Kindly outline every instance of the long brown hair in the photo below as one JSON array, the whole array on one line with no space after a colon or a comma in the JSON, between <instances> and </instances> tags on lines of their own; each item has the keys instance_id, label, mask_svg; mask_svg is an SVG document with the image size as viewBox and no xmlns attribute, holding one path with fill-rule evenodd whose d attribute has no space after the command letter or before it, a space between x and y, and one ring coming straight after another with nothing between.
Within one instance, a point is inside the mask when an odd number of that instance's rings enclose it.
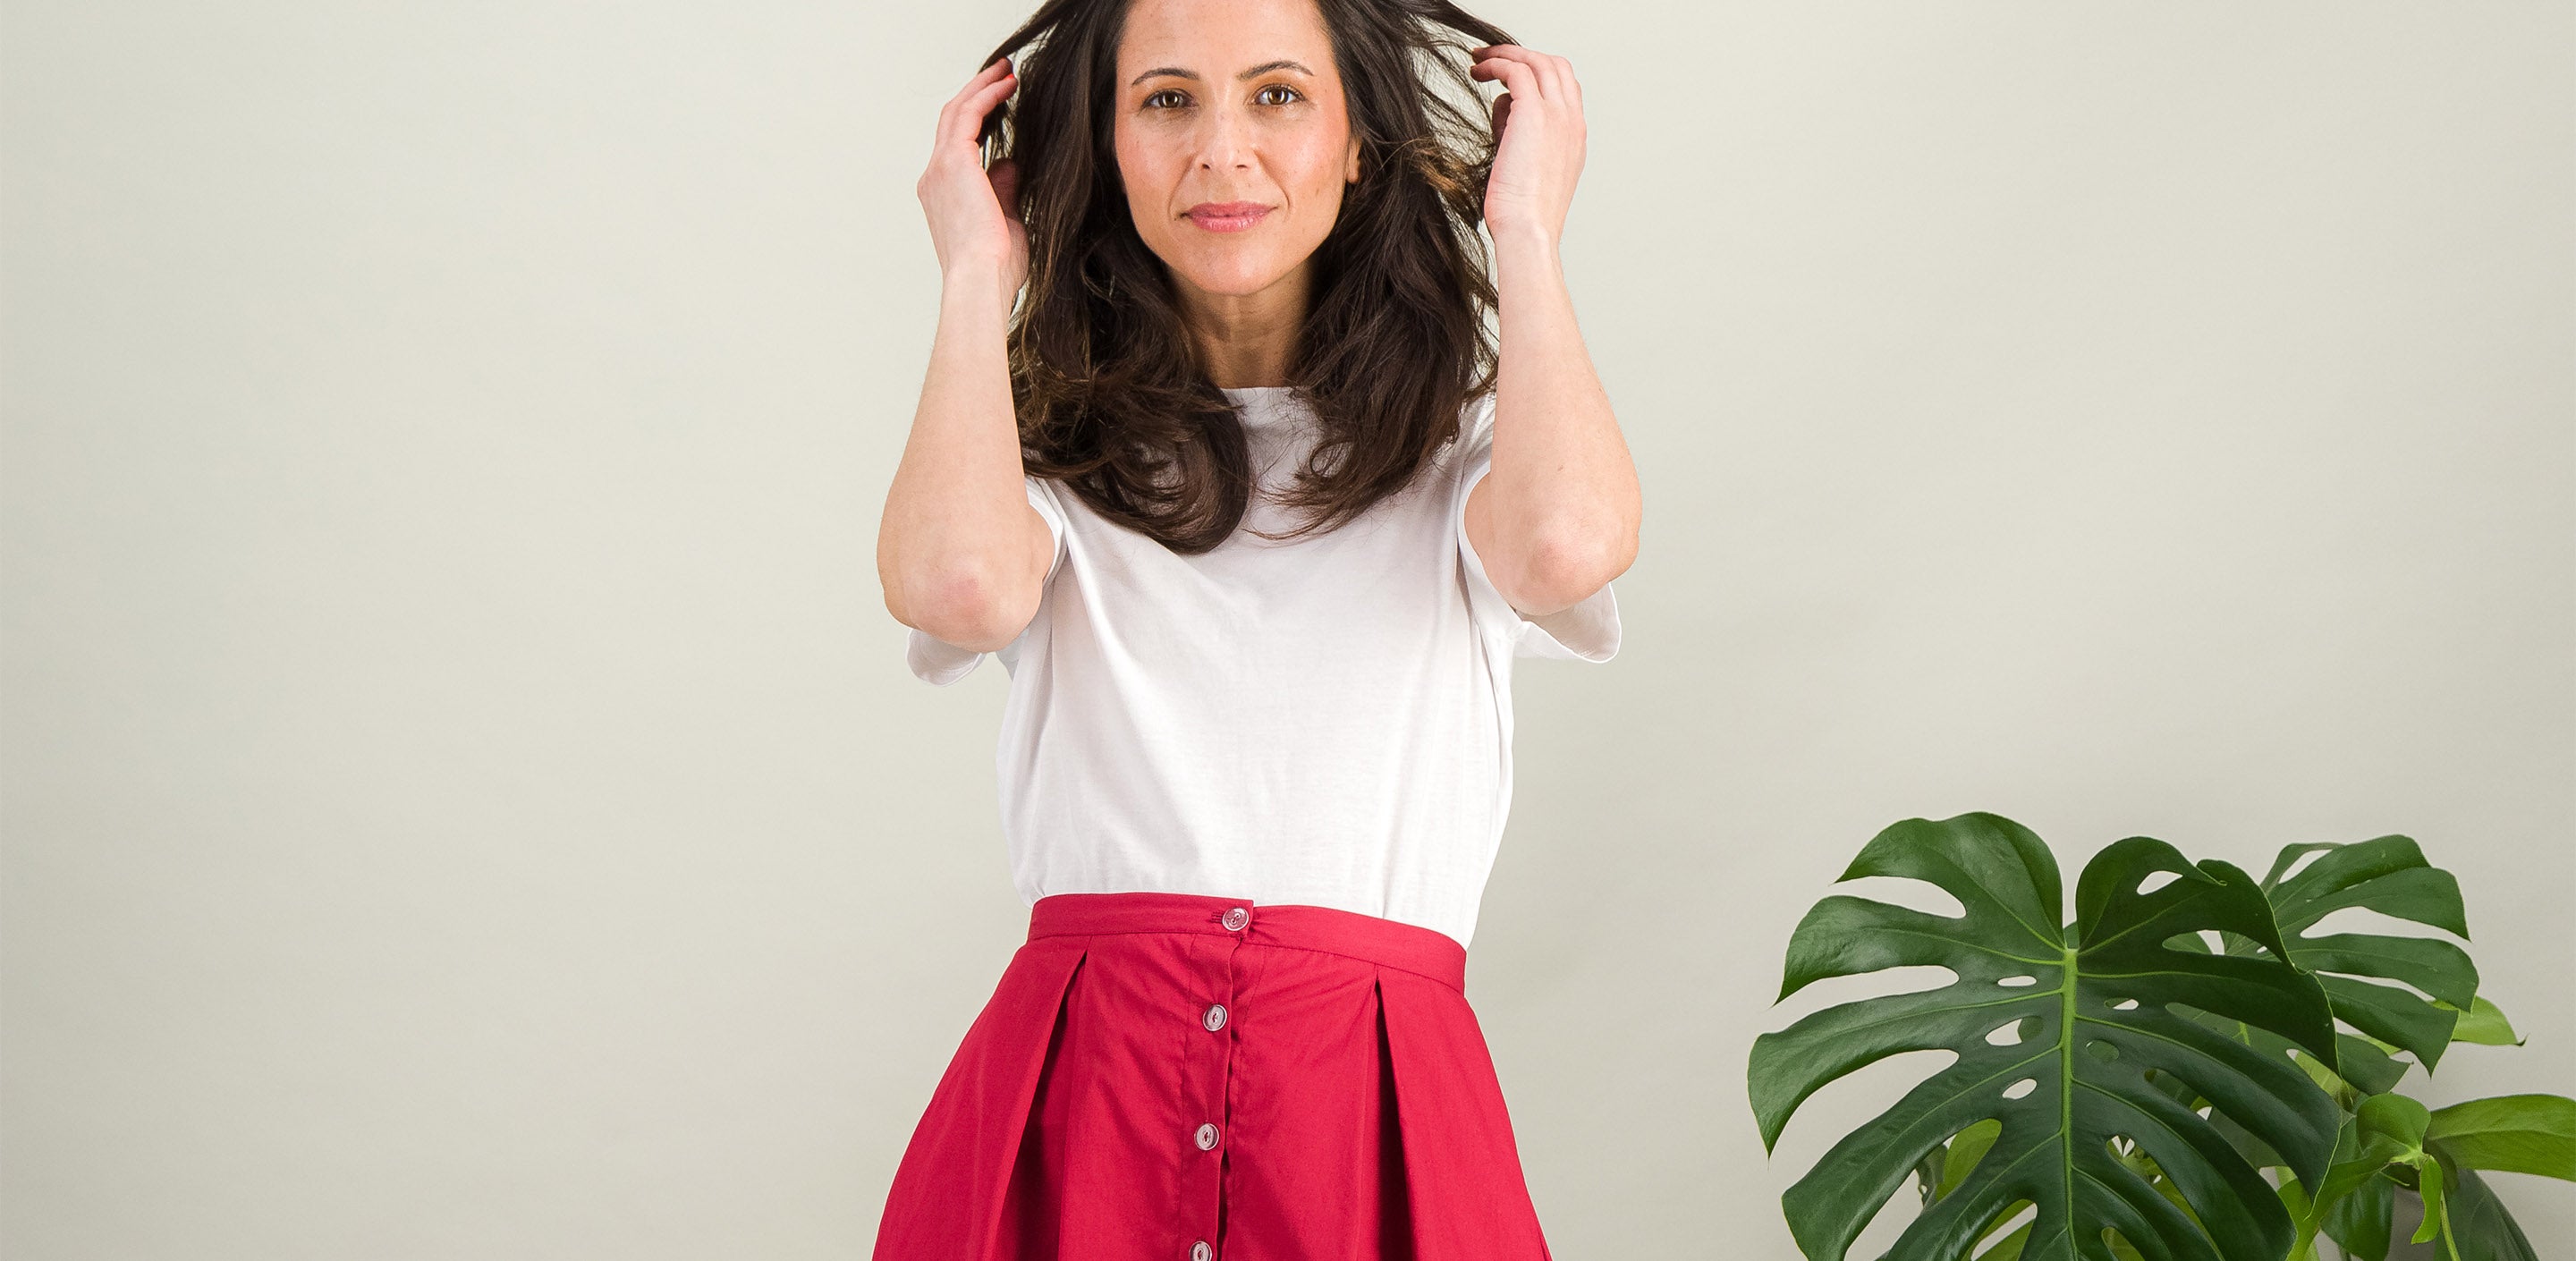
<instances>
[{"instance_id":1,"label":"long brown hair","mask_svg":"<svg viewBox=\"0 0 2576 1261\"><path fill-rule=\"evenodd\" d=\"M979 137L1018 165L1018 207L1029 233L1028 289L1008 328L1007 357L1027 473L1060 482L1097 512L1190 555L1216 548L1241 524L1254 484L1243 423L1210 377L1189 338L1167 268L1136 233L1113 149L1116 54L1130 0L1047 0L981 64L1038 44L1019 64L1017 97L987 116ZM1496 351L1485 317L1499 302L1479 224L1496 142L1488 115L1441 95L1443 80L1479 104L1466 50L1512 41L1505 32L1443 0L1318 0L1361 151L1359 180L1346 189L1336 223L1313 255L1312 298L1291 357L1288 383L1321 423L1313 454L1278 500L1309 518L1274 540L1337 527L1408 485L1457 432L1466 403L1494 386Z\"/></svg>"}]
</instances>

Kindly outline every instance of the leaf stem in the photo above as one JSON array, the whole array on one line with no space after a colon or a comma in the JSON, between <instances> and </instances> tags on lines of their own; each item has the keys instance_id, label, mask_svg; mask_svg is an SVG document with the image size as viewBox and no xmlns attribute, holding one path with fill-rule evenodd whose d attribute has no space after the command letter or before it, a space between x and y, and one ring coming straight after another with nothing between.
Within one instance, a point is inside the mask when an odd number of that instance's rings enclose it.
<instances>
[{"instance_id":1,"label":"leaf stem","mask_svg":"<svg viewBox=\"0 0 2576 1261\"><path fill-rule=\"evenodd\" d=\"M2072 944L2062 947L2060 1092L2061 1108L2060 1135L2067 1148L2065 1165L2064 1210L2072 1221L2074 1213L2075 1132L2072 1121L2073 1102L2078 952Z\"/></svg>"}]
</instances>

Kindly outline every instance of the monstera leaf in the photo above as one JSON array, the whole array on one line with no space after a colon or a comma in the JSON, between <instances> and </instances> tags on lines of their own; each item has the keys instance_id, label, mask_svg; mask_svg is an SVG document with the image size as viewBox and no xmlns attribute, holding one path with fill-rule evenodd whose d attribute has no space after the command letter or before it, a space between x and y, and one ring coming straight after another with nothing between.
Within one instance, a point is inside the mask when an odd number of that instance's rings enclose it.
<instances>
[{"instance_id":1,"label":"monstera leaf","mask_svg":"<svg viewBox=\"0 0 2576 1261\"><path fill-rule=\"evenodd\" d=\"M2319 976L2336 1016L2368 1036L2339 1035L2344 1079L2365 1094L2391 1090L2407 1068L2383 1048L2403 1049L2430 1073L2454 1036L2455 1022L2472 1006L2480 977L2469 955L2458 946L2434 938L2363 933L2305 936L2305 931L2334 911L2357 907L2439 928L2467 939L2464 906L2455 877L2429 864L2412 838L2389 834L2366 842L2298 844L2283 847L2262 884L2292 963ZM2227 939L2229 954L2251 954L2256 945L2240 937ZM2285 881L2281 874L2314 850L2323 854ZM2429 1001L2401 987L2358 978L2404 982L2439 1001ZM2280 1049L2255 1038L2265 1050Z\"/></svg>"},{"instance_id":2,"label":"monstera leaf","mask_svg":"<svg viewBox=\"0 0 2576 1261\"><path fill-rule=\"evenodd\" d=\"M2311 1186L2323 1175L2338 1133L2337 1107L2298 1067L2166 1010L2179 1003L2275 1033L2332 1066L2336 1048L2326 995L2315 979L2287 964L2265 897L2248 874L2216 859L2193 864L2164 841L2133 836L2099 852L2079 876L2074 923L2063 928L2060 874L2047 846L2026 828L1994 814L1972 813L1937 822L1908 818L1875 836L1840 878L1892 876L1925 880L1950 892L1966 912L1952 918L1842 894L1820 900L1791 936L1780 999L1822 979L1908 965L1940 965L1957 974L1952 985L1831 1006L1755 1040L1749 1067L1751 1102L1768 1148L1801 1102L1825 1084L1894 1053L1937 1048L1958 1057L1821 1157L1782 1197L1798 1247L1811 1261L1839 1261L1878 1209L1936 1146L1992 1121L1991 1143L1908 1225L1889 1254L1890 1261L1955 1261L2028 1203L2037 1214L2007 1245L2020 1258L2113 1260L2108 1228L2146 1261L2278 1261L2295 1234L2278 1194L2205 1119L2147 1079L2149 1069L2181 1080L2276 1152ZM2167 945L2208 931L2234 932L2268 947L2272 957L2233 956ZM2154 1187L2139 1168L2159 1169L2177 1197ZM2142 893L2159 872L2173 877Z\"/></svg>"},{"instance_id":3,"label":"monstera leaf","mask_svg":"<svg viewBox=\"0 0 2576 1261\"><path fill-rule=\"evenodd\" d=\"M2449 872L2428 865L2412 838L2390 834L2367 842L2295 844L2282 848L2262 884L2291 962L2319 976L2335 1015L2362 1032L2337 1032L2337 1063L2302 1060L2302 1067L2348 1111L2366 1097L2394 1089L2412 1065L2397 1055L2410 1054L2430 1072L2452 1040L2513 1041L2513 1034L2493 1005L2475 996L2479 975L2465 950L2434 938L2358 933L2306 936L2304 932L2335 911L2357 907L2467 935L2460 890ZM2287 1055L2294 1044L2275 1034L2232 1018L2182 1007L2182 1013L2267 1055ZM2260 1167L2286 1163L2255 1137L2218 1115L2212 1121L2247 1160ZM2264 958L2266 949L2250 937L2222 932L2226 954ZM2186 1107L2204 1104L2188 1083L2159 1076L2159 1085ZM2400 980L2434 995L2430 1001L2399 987L2358 978ZM2311 852L2323 854L2285 881L2282 875ZM2174 943L2185 949L2206 948L2188 939Z\"/></svg>"},{"instance_id":4,"label":"monstera leaf","mask_svg":"<svg viewBox=\"0 0 2576 1261\"><path fill-rule=\"evenodd\" d=\"M2471 1167L2461 1166L2453 1170L2460 1182L2446 1193L2446 1210L2461 1261L2538 1261L2537 1251L2490 1185Z\"/></svg>"}]
</instances>

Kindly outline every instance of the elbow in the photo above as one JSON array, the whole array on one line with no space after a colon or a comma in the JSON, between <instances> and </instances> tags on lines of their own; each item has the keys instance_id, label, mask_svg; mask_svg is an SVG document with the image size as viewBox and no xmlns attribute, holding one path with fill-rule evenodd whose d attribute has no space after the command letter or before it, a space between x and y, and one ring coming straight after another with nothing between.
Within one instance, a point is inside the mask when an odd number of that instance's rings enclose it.
<instances>
[{"instance_id":1,"label":"elbow","mask_svg":"<svg viewBox=\"0 0 2576 1261\"><path fill-rule=\"evenodd\" d=\"M971 651L988 652L1008 646L1027 626L1036 613L1036 591L1024 592L991 567L968 564L948 567L904 584L901 610L888 603L898 620L936 639Z\"/></svg>"},{"instance_id":2,"label":"elbow","mask_svg":"<svg viewBox=\"0 0 2576 1261\"><path fill-rule=\"evenodd\" d=\"M1564 530L1548 533L1533 550L1523 573L1523 589L1513 593L1513 605L1528 615L1539 616L1568 609L1591 597L1631 566L1637 551L1637 532L1631 527L1614 530Z\"/></svg>"}]
</instances>

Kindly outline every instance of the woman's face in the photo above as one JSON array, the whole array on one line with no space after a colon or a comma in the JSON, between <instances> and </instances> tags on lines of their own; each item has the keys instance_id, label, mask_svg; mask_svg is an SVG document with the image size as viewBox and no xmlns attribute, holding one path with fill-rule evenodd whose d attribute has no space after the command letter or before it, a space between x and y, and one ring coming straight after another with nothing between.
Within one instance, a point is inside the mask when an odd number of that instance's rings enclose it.
<instances>
[{"instance_id":1,"label":"woman's face","mask_svg":"<svg viewBox=\"0 0 2576 1261\"><path fill-rule=\"evenodd\" d=\"M1298 276L1337 218L1346 183L1359 177L1360 142L1352 133L1328 35L1315 0L1132 0L1117 57L1115 151L1134 223L1144 243L1169 266L1186 297L1204 303L1260 293L1290 274Z\"/></svg>"}]
</instances>

